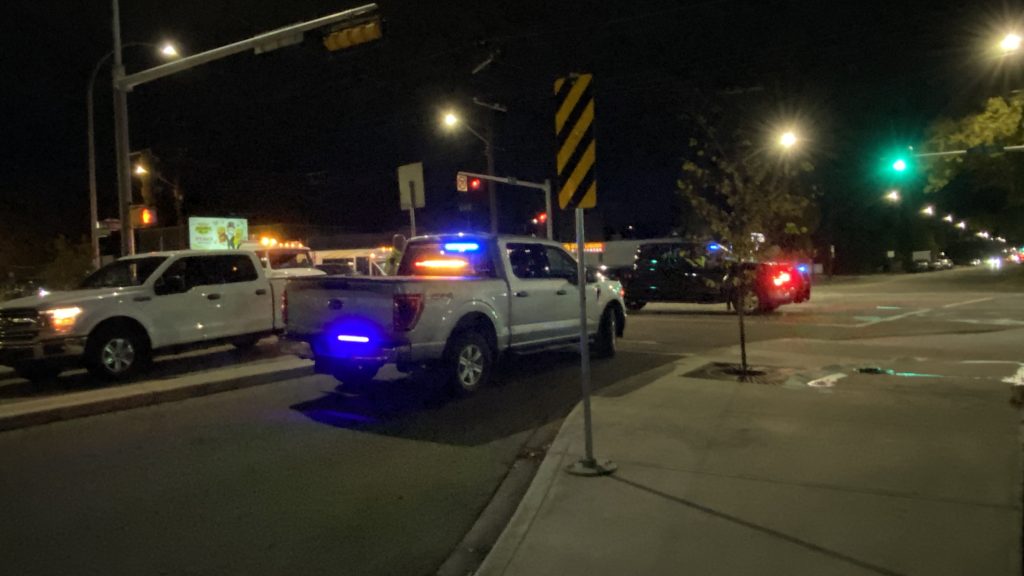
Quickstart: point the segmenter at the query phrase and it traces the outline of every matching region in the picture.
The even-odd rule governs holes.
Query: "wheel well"
[[[492,322],[485,314],[478,312],[474,312],[466,315],[459,320],[449,336],[449,342],[456,335],[465,331],[474,330],[481,334],[485,339],[493,354],[497,355],[498,351],[496,331]]]
[[[143,325],[133,318],[127,317],[114,317],[105,320],[92,329],[89,335],[90,341],[95,334],[103,330],[118,328],[127,329],[141,336],[144,344],[147,349],[152,349],[152,344],[147,331]]]

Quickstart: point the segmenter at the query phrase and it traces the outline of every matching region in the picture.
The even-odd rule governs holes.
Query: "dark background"
[[[1005,68],[986,60],[985,51],[1017,18],[1003,2],[802,2],[798,1],[486,2],[381,1],[385,39],[350,51],[326,52],[317,33],[307,34],[304,44],[261,55],[244,53],[139,87],[129,95],[131,150],[151,149],[161,176],[182,185],[186,215],[244,215],[253,223],[284,222],[323,224],[358,231],[392,231],[408,221],[398,208],[397,165],[423,160],[427,179],[427,209],[417,217],[423,230],[487,226],[484,199],[476,198],[474,212],[461,212],[453,178],[459,169],[484,171],[483,145],[468,132],[445,133],[438,123],[442,110],[453,106],[482,132],[491,112],[472,104],[473,97],[507,106],[508,113],[494,115],[497,172],[534,181],[554,176],[552,81],[570,71],[594,72],[597,113],[599,214],[609,235],[633,225],[641,235],[664,235],[681,223],[684,209],[675,191],[680,159],[690,134],[684,118],[712,105],[726,108],[768,137],[794,119],[807,139],[802,150],[814,162],[824,215],[816,237],[820,243],[836,243],[849,254],[877,251],[872,242],[887,224],[876,212],[880,184],[871,174],[885,150],[918,142],[926,126],[939,115],[960,114],[1016,86]],[[88,233],[85,96],[90,70],[111,47],[110,3],[43,0],[5,5],[4,42],[3,151],[0,157],[0,223],[25,256],[60,232],[75,237]],[[124,42],[174,41],[185,54],[193,54],[276,28],[359,5],[355,2],[300,0],[285,2],[123,0],[121,5]],[[117,217],[109,69],[103,69],[96,86],[96,120],[101,218]],[[538,192],[500,188],[502,231],[521,232],[544,205]],[[157,64],[150,50],[136,47],[124,51],[129,73]],[[493,53],[495,62],[476,75],[470,71]],[[173,224],[173,211],[161,210],[162,224]],[[164,203],[170,191],[162,184],[156,192]]]

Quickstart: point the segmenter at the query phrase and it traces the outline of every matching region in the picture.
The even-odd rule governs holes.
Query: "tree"
[[[46,287],[52,290],[63,290],[76,287],[92,269],[92,258],[91,245],[87,238],[83,237],[75,244],[69,243],[65,236],[61,235],[54,240],[52,247],[52,258],[43,271],[43,278]]]
[[[800,175],[814,170],[810,162],[778,157],[758,148],[743,131],[732,131],[725,140],[704,118],[696,118],[695,129],[698,135],[690,138],[678,185],[679,190],[697,215],[704,221],[721,242],[729,246],[741,260],[755,259],[760,245],[758,234],[777,243],[798,244],[797,236],[807,236],[806,216],[813,211],[812,191],[801,182]],[[753,270],[734,276],[741,351],[741,378],[750,374],[747,362],[743,303],[753,278]]]
[[[1003,146],[1024,144],[1024,96],[1015,95],[1008,97],[990,97],[979,110],[959,118],[940,118],[931,125],[925,147],[930,153],[966,149],[968,154],[930,157],[923,158],[922,167],[928,176],[924,192],[947,195],[949,208],[988,227],[993,226],[1007,233],[1015,230],[1019,234],[1024,232],[1024,226],[1020,221],[1024,211],[1024,172],[1021,168],[1022,152],[1003,152]]]

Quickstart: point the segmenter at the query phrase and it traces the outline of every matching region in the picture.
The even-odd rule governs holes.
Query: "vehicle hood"
[[[33,295],[8,301],[0,304],[0,310],[10,308],[34,308],[39,309],[56,307],[64,305],[75,305],[97,300],[116,297],[128,294],[132,294],[144,291],[142,287],[112,288],[106,288],[87,289],[50,292],[43,295]]]

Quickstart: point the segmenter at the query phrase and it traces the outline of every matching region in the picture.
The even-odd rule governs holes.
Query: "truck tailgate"
[[[393,319],[393,298],[398,283],[392,278],[339,277],[326,277],[297,278],[290,281],[287,290],[287,333],[296,336],[318,335],[328,331],[344,330],[348,327],[364,332],[373,331],[379,339],[387,337],[391,330]]]

